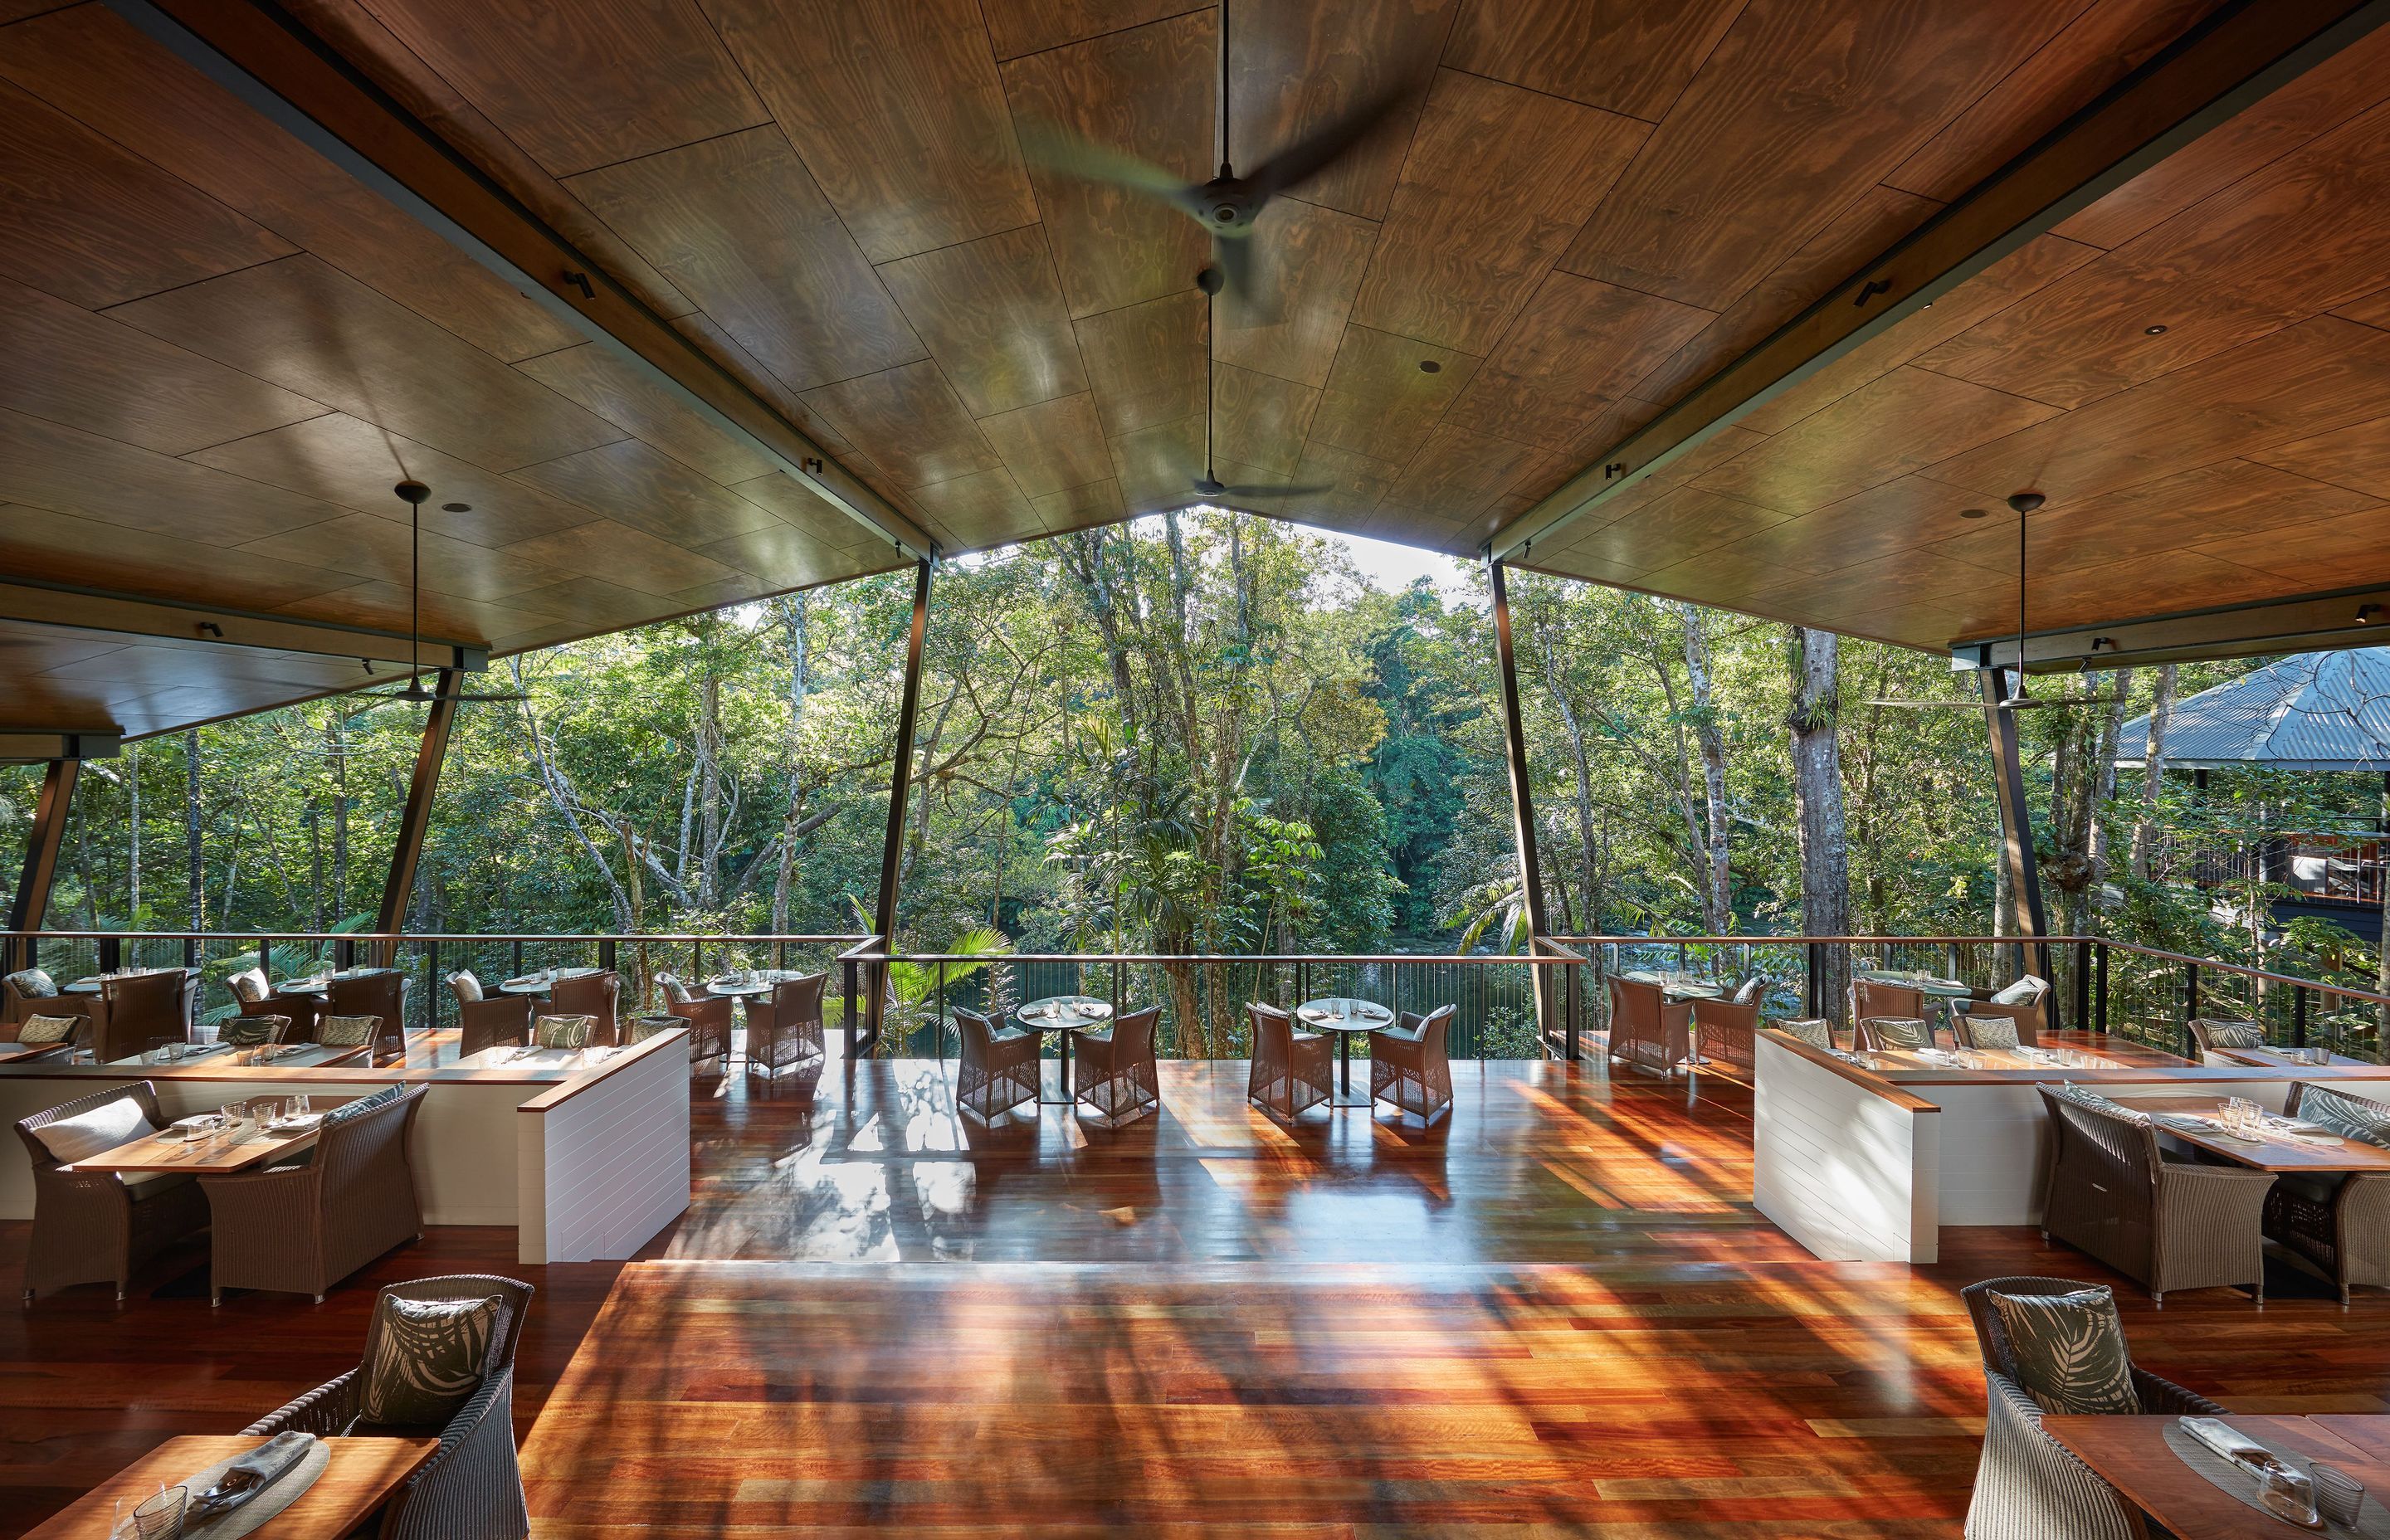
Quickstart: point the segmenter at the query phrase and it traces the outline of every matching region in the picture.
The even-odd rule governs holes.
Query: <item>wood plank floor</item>
[[[833,1067],[815,1083],[700,1084],[692,1210],[631,1264],[518,1269],[488,1231],[440,1230],[337,1290],[326,1304],[241,1295],[215,1313],[172,1263],[121,1313],[95,1288],[0,1319],[0,1535],[16,1534],[171,1432],[227,1431],[353,1362],[375,1282],[471,1267],[527,1274],[542,1289],[520,1373],[518,1418],[536,1534],[555,1536],[907,1533],[1536,1535],[1956,1535],[1974,1466],[1983,1391],[1957,1288],[1999,1272],[2110,1276],[2025,1229],[1953,1231],[1943,1264],[1926,1269],[1818,1264],[1749,1209],[1750,1099],[1744,1087],[1528,1063],[1460,1066],[1455,1112],[1435,1128],[1346,1108],[1285,1129],[1244,1106],[1241,1065],[1165,1064],[1165,1116],[1108,1135],[1052,1109],[984,1131],[954,1118],[948,1067],[909,1062]],[[2119,1292],[2139,1362],[2245,1410],[2390,1410],[2390,1296],[2251,1303],[2227,1290],[2176,1294],[2161,1313],[2127,1284]],[[16,1289],[25,1226],[0,1227],[0,1288]]]

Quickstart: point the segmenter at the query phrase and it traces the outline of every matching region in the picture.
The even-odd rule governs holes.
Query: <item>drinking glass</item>
[[[135,1508],[133,1517],[139,1540],[176,1540],[182,1534],[188,1490],[180,1484],[170,1488],[161,1487],[160,1492]]]
[[[247,1116],[247,1107],[245,1101],[236,1100],[220,1105],[219,1110],[227,1130],[237,1127]]]
[[[276,1120],[280,1114],[280,1103],[278,1098],[268,1097],[256,1100],[251,1106],[252,1116],[261,1129]]]
[[[2323,1518],[2337,1524],[2354,1527],[2357,1523],[2364,1502],[2365,1487],[2333,1464],[2316,1463],[2310,1469],[2314,1507]]]
[[[293,1118],[298,1118],[309,1115],[311,1111],[310,1097],[301,1094],[291,1097],[288,1106],[288,1115]]]
[[[2312,1527],[2319,1521],[2313,1486],[2306,1475],[2287,1466],[2274,1465],[2257,1470],[2259,1501],[2267,1509],[2301,1525]]]

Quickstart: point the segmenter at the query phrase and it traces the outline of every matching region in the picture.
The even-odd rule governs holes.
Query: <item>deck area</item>
[[[536,1534],[554,1535],[1001,1531],[1053,1537],[1103,1532],[1368,1535],[1450,1533],[1957,1534],[1973,1468],[1983,1391],[1957,1288],[1995,1273],[2106,1274],[2028,1231],[1967,1231],[1934,1269],[1818,1264],[1749,1209],[1750,1095],[1715,1075],[1692,1083],[1515,1060],[1457,1067],[1457,1108],[1434,1129],[1352,1107],[1284,1129],[1243,1105],[1241,1064],[1165,1063],[1165,1115],[1114,1135],[1081,1128],[1057,1108],[989,1132],[958,1123],[939,1065],[897,1060],[772,1087],[701,1083],[691,1212],[633,1264],[519,1269],[490,1231],[439,1230],[340,1289],[326,1305],[251,1294],[210,1311],[198,1255],[161,1266],[122,1313],[93,1288],[0,1318],[0,1534],[15,1534],[172,1431],[227,1431],[354,1362],[374,1281],[471,1267],[529,1274],[542,1290],[522,1351],[517,1409]],[[2119,1292],[2139,1361],[2242,1410],[2380,1411],[2390,1315],[2381,1299],[2271,1298],[2262,1313],[2230,1291],[2174,1294],[2163,1313],[2129,1286]],[[0,1230],[0,1286],[15,1289],[22,1226]]]

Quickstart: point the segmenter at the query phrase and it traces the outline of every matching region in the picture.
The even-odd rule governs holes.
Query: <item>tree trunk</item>
[[[1683,624],[1683,648],[1693,706],[1695,737],[1703,765],[1705,844],[1703,895],[1705,925],[1712,935],[1728,935],[1733,926],[1728,845],[1728,810],[1726,788],[1726,750],[1713,696],[1711,662],[1705,622],[1698,607],[1683,603],[1677,607]]]
[[[1849,934],[1849,878],[1845,809],[1838,733],[1839,638],[1831,632],[1795,627],[1790,637],[1792,707],[1787,718],[1793,772],[1804,932],[1812,935]],[[1847,948],[1837,946],[1824,950],[1820,1002],[1830,1018],[1839,1020],[1849,985],[1850,959]]]
[[[344,719],[336,712],[326,723],[333,780],[333,810],[334,817],[332,878],[335,922],[345,918],[349,913],[349,855],[348,819],[350,802],[346,785],[347,748]]]
[[[788,792],[771,912],[774,933],[789,932],[788,905],[798,837],[796,827],[803,816],[804,798],[802,766],[802,728],[809,686],[809,595],[803,591],[781,601],[778,608],[790,650],[789,725],[785,741],[785,770]]]
[[[185,749],[186,766],[186,870],[188,892],[188,924],[193,932],[205,930],[205,882],[200,809],[200,731],[194,726],[185,733]]]
[[[147,928],[141,915],[141,872],[140,746],[137,742],[126,748],[129,809],[128,817],[128,923],[137,928]]]
[[[2177,681],[2177,664],[2166,663],[2158,670],[2146,744],[2142,810],[2134,830],[2129,858],[2131,874],[2137,880],[2150,881],[2156,837],[2156,817],[2165,767],[2165,738],[2173,706]]]
[[[2134,671],[2126,667],[2114,675],[2114,701],[2101,712],[2098,743],[2099,756],[2093,779],[2089,813],[2090,911],[2106,908],[2104,892],[2110,872],[2111,853],[2108,821],[2116,789],[2116,764],[2127,704],[2132,689]]]

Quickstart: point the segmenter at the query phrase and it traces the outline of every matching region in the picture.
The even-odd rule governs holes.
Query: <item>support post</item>
[[[391,866],[375,928],[380,936],[395,937],[404,928],[406,910],[412,896],[419,856],[425,841],[429,819],[458,704],[459,673],[444,669],[438,673],[392,853]],[[395,952],[395,942],[380,940],[373,946],[380,966],[389,966]]]
[[[1523,905],[1528,921],[1530,956],[1548,934],[1532,801],[1531,784],[1517,682],[1505,562],[1490,558],[1488,568],[1510,781],[1514,840],[1518,856]],[[1529,964],[1539,1040],[1548,1035],[1557,1020],[1555,991],[1545,968]]]
[[[915,563],[915,585],[891,782],[891,793],[875,918],[880,948],[883,955],[893,947],[898,898],[903,834],[907,815],[932,564],[925,558]],[[871,969],[870,994],[865,1008],[869,1043],[876,1046],[882,1029],[887,966],[883,961]]]
[[[1978,680],[1985,702],[1994,764],[1997,796],[2002,828],[2001,859],[2006,863],[2010,879],[2011,934],[2016,938],[2020,971],[2049,980],[2051,973],[2046,938],[2049,932],[2036,860],[2014,712],[1999,710],[1997,703],[2006,697],[2005,670],[1978,670]],[[2049,995],[2054,1007],[2056,990]]]
[[[17,932],[29,932],[42,928],[62,844],[65,827],[79,776],[80,760],[61,758],[49,761],[38,797],[19,880],[11,899],[7,929]],[[34,944],[29,940],[21,942],[22,957],[15,962],[18,967],[32,966]]]

